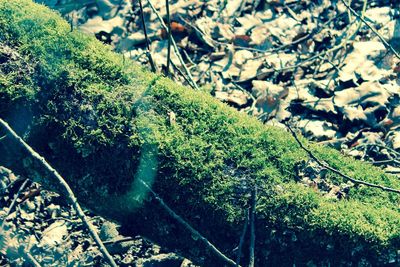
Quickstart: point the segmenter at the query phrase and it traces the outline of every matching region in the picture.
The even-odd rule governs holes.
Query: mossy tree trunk
[[[363,186],[352,186],[344,200],[328,198],[321,193],[296,181],[296,167],[308,157],[285,130],[265,126],[254,119],[233,110],[204,93],[180,86],[169,80],[143,70],[93,39],[78,32],[71,32],[68,24],[48,9],[26,0],[1,0],[0,5],[0,116],[7,121],[68,180],[81,201],[89,208],[121,223],[126,232],[143,234],[164,245],[178,249],[191,258],[208,266],[222,266],[212,254],[171,218],[138,182],[138,178],[145,181],[181,216],[231,258],[235,258],[234,250],[239,241],[252,190],[256,185],[258,189],[256,212],[256,266],[301,264],[309,262],[331,264],[368,262],[376,264],[390,261],[400,247],[400,216],[398,195]],[[359,179],[400,189],[400,182],[394,177],[386,175],[379,169],[343,156],[332,149],[312,145],[303,140],[318,157],[338,169]],[[0,164],[34,177],[47,184],[46,177],[28,155],[18,150],[9,138],[0,142]],[[326,179],[332,183],[340,184],[346,181],[334,175],[327,175]],[[171,120],[171,111],[175,114],[176,120]]]

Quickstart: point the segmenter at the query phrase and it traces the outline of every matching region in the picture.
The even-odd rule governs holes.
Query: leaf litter
[[[29,260],[26,255],[30,253],[41,266],[107,266],[98,248],[87,232],[84,226],[71,206],[65,203],[65,199],[56,193],[41,189],[39,184],[30,182],[28,188],[24,190],[17,200],[18,204],[12,212],[7,216],[8,210],[15,195],[22,182],[8,169],[0,166],[0,208],[0,221],[0,266],[24,266]],[[112,253],[115,260],[119,266],[155,266],[162,263],[170,263],[170,266],[181,266],[184,262],[186,267],[195,266],[191,262],[176,254],[166,250],[151,242],[141,237],[127,238],[121,235],[118,230],[119,226],[87,211],[91,222],[97,230],[102,240],[106,242],[107,249]],[[24,198],[30,191],[39,189],[41,193]]]

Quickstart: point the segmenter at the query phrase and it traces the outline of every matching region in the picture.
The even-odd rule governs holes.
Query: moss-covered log
[[[180,86],[169,80],[145,71],[92,38],[71,30],[69,25],[54,12],[27,0],[0,0],[0,116],[8,122],[65,177],[86,206],[121,223],[127,231],[143,234],[160,243],[180,250],[191,258],[208,265],[221,266],[211,253],[170,218],[137,181],[138,177],[146,181],[179,214],[225,253],[233,258],[249,203],[250,191],[256,184],[259,190],[256,211],[256,259],[258,266],[304,264],[310,262],[331,264],[368,262],[378,264],[391,261],[400,249],[400,215],[398,195],[363,186],[352,186],[343,200],[327,198],[321,192],[297,182],[295,168],[308,156],[285,130],[265,126],[257,121],[226,106],[204,93]],[[310,144],[303,140],[319,158],[347,174],[359,179],[400,189],[400,182],[394,177],[386,175],[378,168],[343,156],[335,150]],[[0,164],[25,172],[39,171],[24,152],[17,151],[11,139],[5,138],[0,143]],[[325,178],[335,184],[343,183],[343,179],[331,174]]]

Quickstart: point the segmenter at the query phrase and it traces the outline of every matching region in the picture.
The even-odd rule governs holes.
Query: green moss
[[[121,57],[93,38],[74,31],[57,14],[27,0],[1,0],[0,5],[0,43],[15,52],[14,57],[3,49],[0,54],[0,113],[24,134],[30,143],[67,177],[86,205],[115,219],[132,222],[134,218],[147,218],[150,224],[136,223],[139,230],[161,241],[163,236],[160,224],[164,223],[165,234],[175,230],[169,219],[157,214],[157,207],[151,204],[134,177],[145,179],[175,210],[226,251],[233,250],[232,236],[239,236],[251,189],[256,185],[259,189],[259,200],[257,206],[257,239],[262,250],[258,252],[260,264],[273,263],[283,257],[288,265],[311,260],[335,262],[335,258],[356,262],[367,259],[371,262],[387,261],[392,252],[400,248],[399,209],[399,196],[364,186],[356,186],[350,191],[346,200],[341,201],[325,198],[322,194],[295,182],[295,166],[308,156],[290,135],[281,129],[264,126],[255,119],[239,113],[214,99],[204,92],[197,92],[146,71]],[[379,169],[343,156],[335,150],[310,144],[302,138],[303,143],[309,146],[319,158],[345,173],[359,179],[400,189],[400,182],[394,177],[386,175]],[[194,255],[189,245],[193,240],[181,237],[171,243]],[[10,162],[0,158],[0,164],[18,165],[20,159]],[[329,179],[339,184],[344,179],[330,174]],[[169,120],[171,112],[175,114],[176,122]]]

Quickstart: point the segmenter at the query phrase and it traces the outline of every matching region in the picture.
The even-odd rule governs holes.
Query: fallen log
[[[255,234],[254,257],[256,266],[290,266],[310,263],[331,265],[368,263],[377,265],[396,261],[400,243],[400,215],[398,194],[363,185],[348,186],[341,199],[329,197],[327,193],[298,181],[298,171],[310,157],[285,130],[267,126],[222,104],[205,93],[180,86],[170,80],[146,71],[92,38],[72,29],[60,16],[45,7],[26,0],[0,0],[0,117],[6,120],[31,146],[48,160],[67,180],[81,203],[98,213],[121,223],[125,231],[131,234],[139,233],[165,246],[178,249],[182,254],[205,266],[220,266],[224,264],[166,212],[139,181],[144,181],[167,205],[229,257],[235,259],[235,254],[251,202],[252,191],[257,188],[254,228]],[[396,189],[400,188],[399,180],[370,165],[344,156],[332,149],[311,144],[300,138],[316,157],[338,170],[359,180]],[[48,184],[45,173],[33,159],[0,131],[0,164]],[[343,177],[334,173],[327,173],[324,177],[328,184],[340,186],[347,182]],[[247,255],[250,239],[248,235],[243,245],[243,254]],[[241,263],[245,264],[249,259],[243,258]]]

